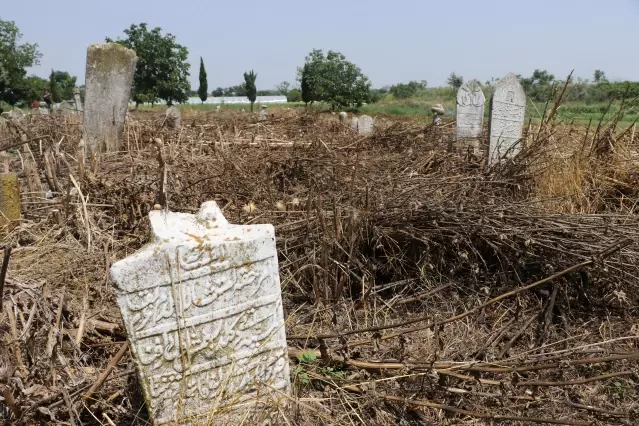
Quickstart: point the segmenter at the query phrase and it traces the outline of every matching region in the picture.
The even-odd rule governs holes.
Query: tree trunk
[[[251,104],[250,109],[252,113],[253,111],[254,102],[251,102]]]

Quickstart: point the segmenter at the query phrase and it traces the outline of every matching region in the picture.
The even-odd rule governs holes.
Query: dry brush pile
[[[67,424],[146,424],[146,415],[108,275],[109,264],[134,252],[148,241],[147,213],[156,204],[167,204],[172,211],[195,212],[202,201],[215,200],[233,223],[270,223],[275,224],[295,393],[287,407],[279,407],[283,424],[477,424],[502,421],[508,424],[635,424],[637,419],[638,295],[639,272],[636,149],[631,132],[618,129],[615,120],[587,128],[555,123],[552,112],[540,125],[529,125],[526,148],[514,159],[486,171],[474,153],[449,143],[455,124],[422,127],[408,122],[379,121],[374,135],[359,137],[326,115],[280,110],[265,124],[251,114],[186,112],[180,132],[167,130],[162,115],[146,112],[133,114],[128,123],[123,151],[81,161],[78,151],[81,130],[79,120],[44,117],[9,125],[0,136],[2,147],[12,146],[8,168],[21,174],[23,213],[21,223],[3,227],[3,246],[11,247],[0,315],[0,383],[4,420],[13,424],[57,422]]]

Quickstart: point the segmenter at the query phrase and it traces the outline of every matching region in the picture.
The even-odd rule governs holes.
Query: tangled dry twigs
[[[590,130],[546,120],[526,137],[529,143],[518,157],[486,171],[465,147],[447,148],[453,126],[424,127],[408,122],[378,121],[375,135],[361,139],[322,114],[281,110],[265,125],[249,114],[185,112],[181,132],[164,130],[159,113],[139,112],[127,123],[124,151],[102,155],[85,165],[77,154],[81,128],[77,120],[42,117],[6,130],[0,139],[4,148],[22,146],[24,134],[51,199],[27,188],[21,151],[9,151],[11,170],[20,172],[23,184],[23,221],[3,229],[3,244],[13,248],[4,293],[5,308],[0,316],[0,372],[5,421],[28,422],[147,424],[146,413],[126,349],[126,339],[108,278],[109,264],[132,253],[148,241],[147,213],[158,203],[176,211],[194,212],[204,200],[216,200],[231,222],[275,224],[295,390],[290,407],[276,407],[288,424],[293,424],[399,424],[474,424],[478,421],[569,424],[633,424],[637,417],[637,319],[639,273],[636,148],[615,122]]]

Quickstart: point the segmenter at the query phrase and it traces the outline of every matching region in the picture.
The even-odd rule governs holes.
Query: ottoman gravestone
[[[506,77],[502,78],[497,84],[491,97],[490,106],[489,139],[488,166],[493,164],[505,156],[510,157],[515,155],[519,150],[518,144],[521,139],[525,113],[526,99],[524,91],[516,76],[510,72]]]
[[[134,254],[114,264],[111,269],[111,275],[148,407],[155,424],[196,424],[215,413],[225,411],[223,419],[230,424],[239,424],[251,407],[277,406],[273,399],[279,396],[273,389],[288,391],[290,387],[288,357],[273,225],[230,225],[215,202],[205,202],[196,215],[155,210],[149,213],[152,235],[151,243]]]

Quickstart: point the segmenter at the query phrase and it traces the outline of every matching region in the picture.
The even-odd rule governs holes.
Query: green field
[[[409,99],[396,99],[391,95],[386,95],[377,102],[365,105],[356,110],[349,111],[373,116],[381,115],[427,119],[432,118],[431,107],[436,104],[442,104],[447,111],[446,115],[454,118],[456,102],[455,98],[456,90],[451,88],[430,88]],[[564,102],[559,109],[557,119],[560,121],[587,124],[591,121],[595,123],[602,119],[607,120],[620,111],[620,103],[616,102],[611,105],[607,103],[589,103],[575,102]],[[526,121],[538,122],[547,115],[547,111],[552,107],[552,103],[547,105],[542,102],[533,102],[529,99],[526,111]],[[631,107],[626,107],[620,123],[631,124],[639,120],[639,106],[635,105]],[[213,110],[217,108],[217,104],[189,104],[182,107],[197,110]],[[221,105],[222,109],[249,110],[251,105],[247,104],[227,104]],[[270,108],[302,108],[305,104],[299,103],[270,104]],[[315,103],[312,107],[321,111],[326,111],[330,109],[329,105],[321,103]],[[486,105],[485,112],[486,120],[488,117],[488,105]],[[257,103],[254,110],[259,110]],[[145,105],[144,109],[150,108]]]

